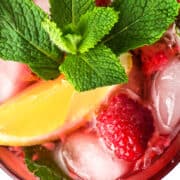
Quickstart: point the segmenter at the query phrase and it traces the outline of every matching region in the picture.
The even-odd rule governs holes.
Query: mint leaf
[[[65,26],[71,23],[75,25],[76,24],[78,23],[80,17],[88,11],[93,9],[94,7],[94,0],[50,0],[51,8],[50,7],[51,17],[54,22],[56,22],[57,26],[63,29]]]
[[[111,8],[104,8],[96,7],[98,8],[94,8],[94,10],[86,13],[86,14],[82,16],[78,25],[80,27],[78,27],[82,35],[82,40],[79,46],[79,51],[82,53],[87,52],[89,49],[94,47],[105,35],[109,33],[109,32],[117,21],[118,21],[118,14]]]
[[[111,52],[113,51],[118,55],[121,53],[144,45],[153,43],[159,39],[176,17],[178,13],[179,6],[176,0],[133,0],[129,1],[121,0],[114,0],[111,8],[95,7],[95,0],[50,0],[51,8],[51,21],[47,14],[34,4],[32,0],[1,0],[0,5],[0,57],[6,60],[12,60],[25,63],[38,75],[44,79],[54,79],[60,74],[59,70],[64,73],[69,80],[75,87],[79,91],[87,90],[102,86],[115,84],[128,81],[124,70],[119,63],[117,57]],[[63,57],[63,53],[59,49],[69,54]],[[112,51],[106,47],[112,48]],[[106,34],[106,38],[102,39]],[[117,11],[116,13],[113,8]]]
[[[117,57],[113,54],[109,48],[107,48],[103,45],[100,45],[86,53],[81,54],[73,55],[68,54],[65,60],[60,67],[60,71],[64,73],[66,77],[74,86],[76,90],[81,91],[89,90],[95,88],[99,87],[104,86],[121,83],[127,81],[127,76],[126,76],[124,68],[121,66],[119,61]]]
[[[69,180],[69,179],[62,171],[56,163],[53,157],[53,152],[46,149],[41,146],[33,146],[31,147],[26,147],[25,150],[25,162],[28,168],[34,175],[38,177],[42,180]],[[38,155],[38,160],[34,161],[33,162],[32,158],[34,154]]]
[[[59,180],[60,178],[55,172],[46,166],[42,165],[39,165],[38,163],[31,161],[33,160],[27,159],[26,158],[26,163],[30,171],[34,173],[34,175],[38,176],[41,180]]]
[[[76,44],[81,40],[81,36],[80,35],[72,34],[68,33],[68,34],[63,35],[63,33],[61,29],[57,27],[56,23],[53,22],[48,19],[45,19],[42,24],[42,25],[49,35],[52,42],[58,46],[61,50],[66,52],[69,53],[75,54],[77,50],[77,46]]]
[[[179,4],[174,0],[135,0],[126,1],[124,0],[114,0],[112,5],[116,10],[120,12],[119,15],[119,22],[115,26],[111,33],[106,38],[104,41],[108,47],[109,47],[117,54],[128,51],[128,50],[136,48],[144,45],[153,43],[158,40],[167,29],[169,25],[173,22],[178,14]]]
[[[41,22],[47,15],[38,7],[30,0],[1,0],[0,5],[0,57],[6,60],[12,60],[28,64],[31,68],[33,72],[34,72],[44,79],[51,79],[56,78],[59,74],[58,65],[59,67],[61,54],[55,45],[53,45],[49,38],[49,36],[44,30],[41,26]]]
[[[44,28],[48,33],[53,43],[54,43],[62,50],[68,53],[76,54],[78,50],[81,53],[87,52],[90,48],[92,48],[101,40],[104,35],[108,34],[114,25],[118,20],[118,14],[111,8],[94,8],[94,10],[88,12],[84,15],[82,15],[82,16],[79,23],[78,23],[77,27],[71,24],[67,25],[64,33],[60,28],[57,27],[56,23],[53,22],[47,19],[44,20],[43,24],[42,24]]]

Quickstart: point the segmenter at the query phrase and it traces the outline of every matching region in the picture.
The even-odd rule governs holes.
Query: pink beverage
[[[179,134],[180,113],[178,107],[180,95],[180,86],[179,79],[180,75],[178,69],[180,68],[179,53],[179,39],[175,36],[173,27],[171,27],[160,41],[151,46],[143,47],[132,52],[134,60],[132,69],[129,75],[129,83],[123,85],[111,95],[95,114],[92,122],[88,123],[82,128],[63,138],[62,141],[55,151],[56,160],[60,163],[63,169],[75,179],[91,179],[95,180],[104,179],[136,179],[140,178],[147,179],[156,174],[172,160],[170,160],[176,153],[177,163],[179,160],[180,139]],[[149,75],[153,69],[146,70],[145,63],[141,71],[138,58],[142,58],[144,61],[148,61],[148,58],[165,58],[159,69],[157,60],[155,65],[159,70],[154,74]],[[143,139],[136,139],[142,135]],[[143,143],[139,147],[141,140]],[[143,71],[147,72],[144,75]]]
[[[116,180],[159,179],[164,176],[174,167],[179,163],[180,157],[180,107],[180,39],[175,31],[176,26],[174,23],[160,40],[152,45],[141,47],[130,52],[132,59],[132,67],[128,75],[129,79],[128,83],[118,86],[102,103],[91,115],[92,120],[83,124],[80,128],[76,129],[69,133],[63,134],[61,133],[58,140],[44,143],[38,147],[32,147],[32,161],[36,162],[42,158],[55,164],[57,168],[65,174],[71,179],[86,180]],[[25,164],[24,151],[24,147],[0,147],[0,159],[2,162],[2,168],[15,179],[16,178],[29,180],[38,179],[36,175],[29,171]],[[21,64],[13,64],[10,66],[19,68],[18,72],[26,77],[33,77],[26,81],[20,82],[20,85],[15,85],[16,78],[11,78],[10,85],[6,88],[12,90],[0,99],[3,102],[38,80],[29,70],[28,68]],[[45,1],[35,0],[35,2],[48,12],[48,3]],[[0,73],[4,78],[6,74]],[[5,87],[6,83],[0,82]],[[3,68],[9,66],[7,63]]]

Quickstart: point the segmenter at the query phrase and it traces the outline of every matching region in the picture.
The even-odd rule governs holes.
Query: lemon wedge
[[[108,92],[113,87],[105,87],[90,91],[80,93],[75,91],[73,87],[66,81],[61,78],[53,81],[46,81],[40,82],[25,90],[21,94],[0,106],[0,145],[30,145],[34,144],[41,143],[45,140],[49,140],[56,139],[59,134],[59,129],[67,122],[69,129],[79,125],[81,121],[86,120],[82,118],[92,109],[101,102]],[[67,132],[67,127],[65,128]]]
[[[94,111],[105,99],[108,95],[116,86],[111,86],[103,87],[88,91],[84,92],[79,92],[75,91],[73,87],[66,81],[61,77],[57,79],[50,81],[41,81],[36,84],[29,87],[18,95],[6,102],[0,106],[0,145],[24,146],[37,144],[56,139],[62,134],[80,126],[84,122],[88,121],[91,117],[87,115]],[[124,63],[125,67],[129,67],[128,63]]]

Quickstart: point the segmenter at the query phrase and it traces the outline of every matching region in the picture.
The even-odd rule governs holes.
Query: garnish
[[[81,16],[81,15],[86,14],[87,11],[93,10],[94,6],[94,0],[60,0],[62,1],[56,0],[50,0],[50,4],[51,6],[50,10],[51,14],[51,18],[55,23],[56,21],[57,26],[63,29],[65,26],[71,23],[75,25],[78,23]]]
[[[179,6],[176,0],[153,1],[149,0],[132,1],[114,0],[110,7],[96,7],[95,0],[83,0],[79,1],[65,0],[50,0],[50,17],[38,7],[30,0],[1,0],[0,7],[0,57],[6,60],[12,60],[25,63],[32,69],[32,71],[44,79],[53,79],[63,73],[67,79],[72,83],[76,90],[83,91],[103,86],[127,82],[127,76],[118,59],[119,54],[146,44],[151,44],[158,40],[174,20],[178,13]],[[99,2],[97,4],[102,5]]]
[[[123,52],[140,47],[147,44],[151,44],[160,39],[160,38],[167,29],[172,22],[177,18],[175,18],[178,14],[179,6],[176,0],[155,0],[157,1],[151,0],[133,0],[129,1],[121,0],[115,0],[112,6],[116,11],[120,11],[119,16],[119,21],[114,27],[111,33],[104,40],[109,47],[118,55]]]
[[[42,22],[47,15],[30,0],[1,0],[0,5],[0,57],[6,60],[14,60],[14,61],[26,63],[32,70],[34,72],[42,78],[47,79],[51,79],[56,78],[59,74],[58,67],[60,63],[59,58],[60,60],[60,52],[55,45],[52,44],[48,35],[41,25]]]
[[[62,65],[61,64],[60,69],[74,86],[76,90],[82,91],[83,90],[87,90],[92,88],[96,88],[98,83],[99,86],[110,85],[112,81],[118,84],[120,79],[122,82],[127,80],[125,73],[125,71],[123,67],[119,65],[119,61],[116,56],[115,56],[111,50],[103,45],[99,45],[88,52],[86,53],[75,55],[67,55],[66,59]]]
[[[41,146],[35,146],[31,147],[26,147],[25,150],[25,161],[29,170],[35,175],[41,179],[42,180],[70,180],[61,170],[60,168],[54,160],[52,151],[48,150],[45,148]]]
[[[144,153],[147,146],[147,143],[151,137],[154,130],[153,121],[153,117],[150,110],[142,105],[138,101],[134,100],[126,94],[118,94],[110,99],[107,105],[104,105],[102,109],[98,112],[97,121],[97,128],[100,135],[104,141],[107,147],[115,153],[118,158],[123,159],[129,161],[134,161],[141,157]]]

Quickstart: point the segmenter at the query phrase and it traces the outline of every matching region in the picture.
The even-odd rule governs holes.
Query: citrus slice
[[[66,124],[70,129],[80,124],[81,120],[83,121],[83,117],[89,110],[94,108],[95,105],[99,104],[109,91],[113,87],[105,87],[90,91],[80,93],[76,92],[70,84],[66,81],[60,78],[53,81],[44,81],[37,84],[27,89],[19,95],[4,104],[0,106],[0,145],[29,145],[36,144],[42,142],[47,139],[56,139],[59,133],[58,129],[67,122]],[[67,126],[63,129],[67,131]],[[76,120],[76,122],[71,122]]]
[[[61,77],[57,79],[52,81],[42,81],[35,84],[29,87],[18,95],[13,98],[0,106],[0,145],[8,145],[19,146],[32,145],[37,144],[56,139],[65,132],[72,130],[79,127],[83,123],[90,119],[88,115],[92,111],[101,103],[116,86],[110,86],[106,87],[98,88],[94,90],[84,92],[80,92],[75,91],[73,87],[66,81]]]

